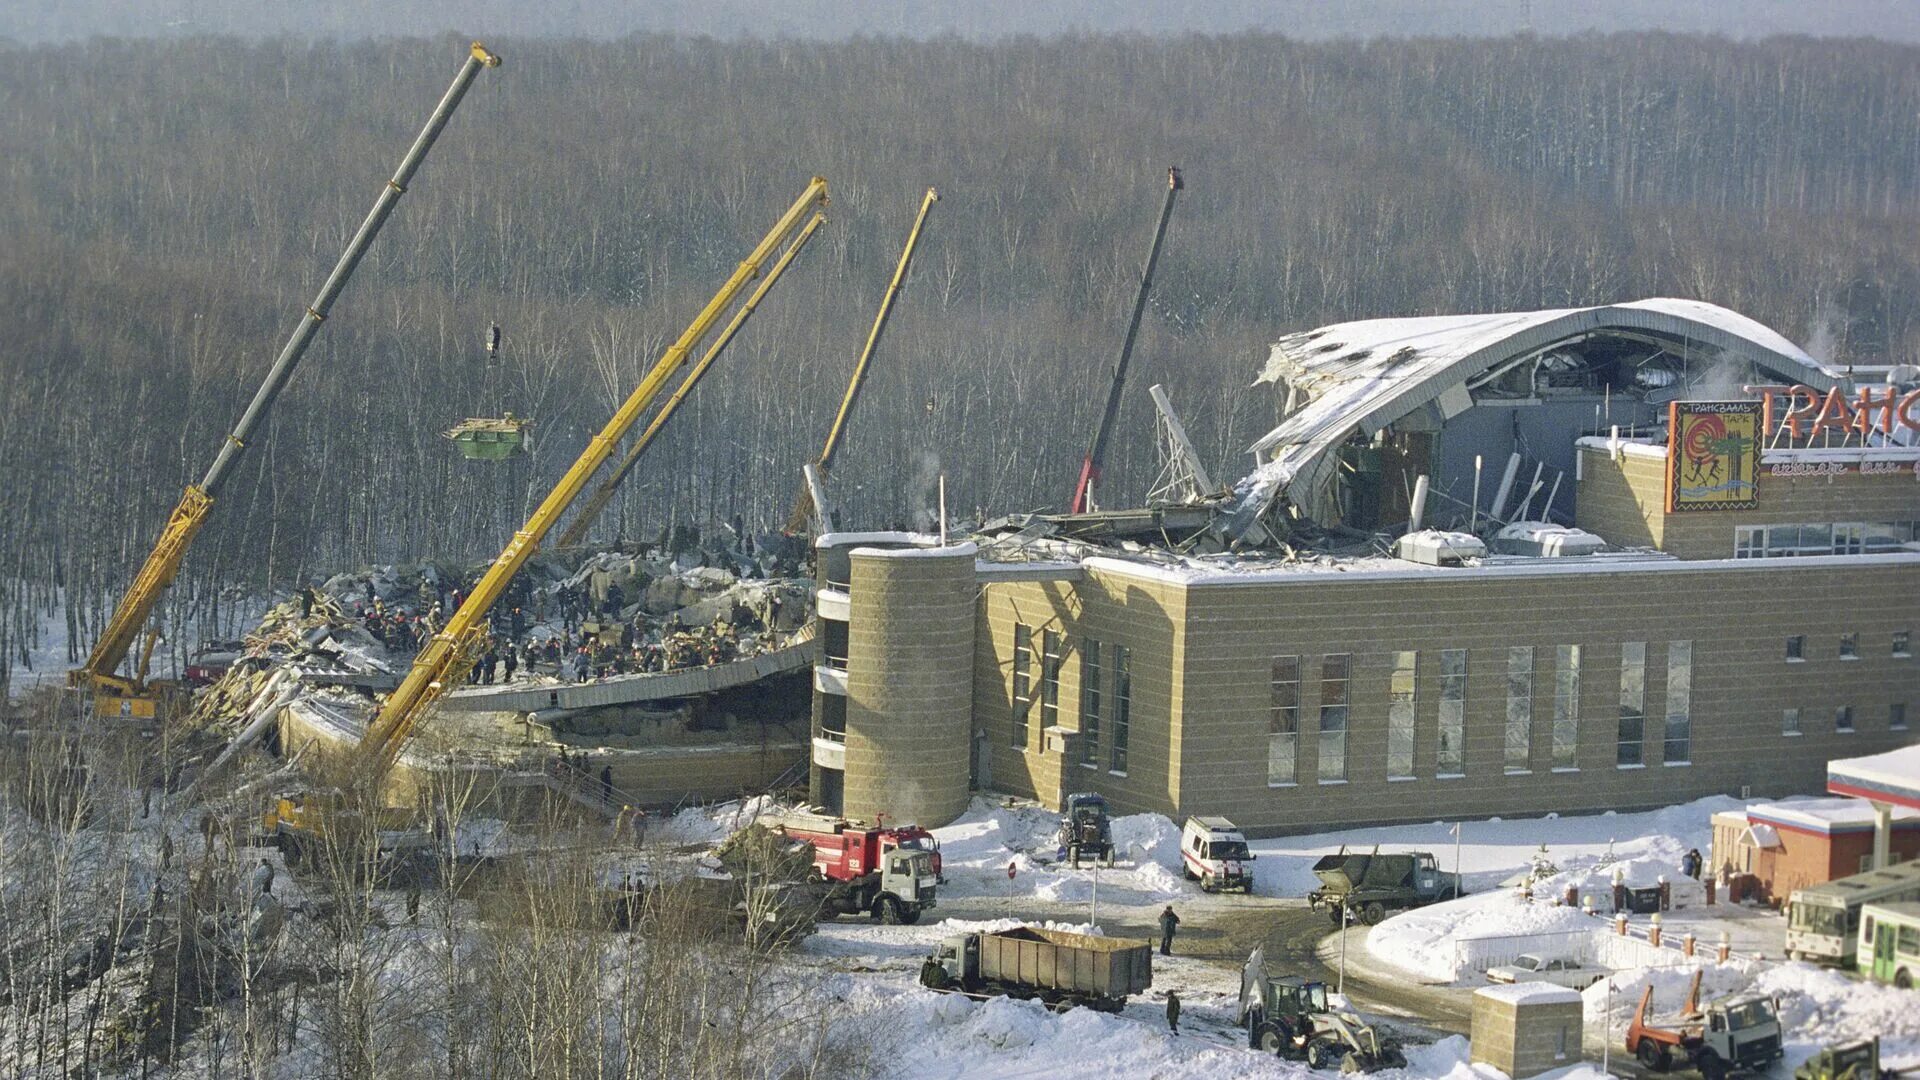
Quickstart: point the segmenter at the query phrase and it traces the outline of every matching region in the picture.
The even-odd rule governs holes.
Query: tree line
[[[1163,381],[1217,474],[1240,476],[1275,404],[1247,386],[1274,337],[1327,322],[1380,316],[1581,305],[1671,294],[1739,309],[1840,362],[1912,361],[1920,344],[1920,256],[1912,249],[1920,174],[1920,49],[1896,44],[1787,38],[1745,43],[1668,34],[1355,43],[1240,36],[767,42],[638,37],[603,43],[492,40],[507,66],[484,74],[346,293],[198,543],[168,611],[174,648],[218,625],[234,598],[285,591],[343,564],[489,557],[812,174],[832,182],[831,220],[652,451],[595,531],[601,541],[651,539],[664,526],[741,519],[755,532],[783,523],[804,462],[816,454],[924,187],[942,194],[831,484],[849,520],[865,527],[914,522],[941,472],[957,516],[1059,508],[1065,501],[1117,347],[1169,163],[1189,182],[1174,214],[1101,502],[1138,501],[1158,470],[1146,384]],[[0,345],[0,670],[19,662],[47,611],[61,611],[84,646],[186,484],[197,478],[462,55],[454,39],[331,43],[190,38],[163,47],[113,40],[0,51],[0,285],[8,329]],[[461,460],[439,433],[460,419],[508,410],[536,418],[533,454],[503,465]],[[491,323],[504,328],[502,359],[489,368],[482,343]]]

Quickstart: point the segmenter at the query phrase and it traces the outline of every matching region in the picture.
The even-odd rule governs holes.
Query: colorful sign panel
[[[1668,513],[1752,509],[1757,505],[1762,403],[1757,401],[1677,401],[1670,403],[1667,467],[1667,508]]]

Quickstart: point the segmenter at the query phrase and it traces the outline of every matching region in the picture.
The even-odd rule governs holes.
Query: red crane
[[[1118,360],[1115,366],[1104,408],[1083,462],[1070,504],[1070,513],[1082,513],[1091,509],[1092,487],[1099,478],[1106,445],[1116,418],[1130,358],[1151,286],[1155,267],[1177,192],[1183,189],[1183,181],[1178,167],[1169,167],[1167,191],[1142,273],[1140,284]]]

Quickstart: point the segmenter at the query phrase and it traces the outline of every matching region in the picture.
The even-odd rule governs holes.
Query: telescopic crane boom
[[[747,321],[802,248],[826,222],[825,214],[818,211],[768,271],[766,277],[728,323],[726,327],[635,441],[618,466],[602,483],[563,533],[557,545],[561,548],[575,547],[585,541],[588,530],[615,494],[619,486],[659,432]]]
[[[1168,187],[1144,267],[1127,329],[1113,374],[1103,411],[1095,429],[1070,501],[1070,512],[1078,514],[1090,510],[1092,490],[1100,475],[1105,449],[1118,413],[1128,367],[1147,299],[1150,293],[1154,271],[1177,193],[1183,189],[1183,180],[1176,166],[1168,169]]]
[[[503,550],[441,630],[419,654],[399,687],[387,698],[360,745],[357,776],[377,793],[379,780],[433,703],[466,674],[486,633],[485,616],[515,576],[634,424],[749,284],[811,214],[827,204],[827,182],[817,176],[672,346],[665,352]]]
[[[870,362],[886,327],[895,301],[902,287],[925,224],[938,197],[937,188],[929,187],[925,195],[864,347],[851,377],[838,412],[820,454],[813,464],[817,476],[823,478],[830,468],[859,392],[863,387]],[[802,533],[813,510],[813,501],[809,486],[802,485],[785,531],[794,534]]]
[[[187,487],[141,570],[137,574],[83,667],[70,672],[69,685],[91,692],[95,711],[145,718],[157,716],[157,695],[144,680],[154,637],[150,635],[132,677],[121,676],[117,672],[161,597],[176,577],[192,541],[205,522],[229,475],[293,374],[299,360],[411,180],[482,68],[499,66],[500,58],[475,41],[465,62],[310,305],[305,309],[258,390],[200,482]]]

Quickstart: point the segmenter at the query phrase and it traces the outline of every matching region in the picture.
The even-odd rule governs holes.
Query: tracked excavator
[[[383,806],[384,781],[394,761],[442,694],[461,683],[485,644],[489,610],[660,393],[785,244],[780,267],[819,226],[828,197],[827,181],[816,176],[675,342],[664,353],[501,552],[440,631],[422,649],[399,687],[384,700],[340,774],[344,782],[335,788],[278,800],[262,822],[268,832],[297,847],[330,840],[337,844],[371,841],[376,834],[390,834],[407,812]]]
[[[177,707],[187,691],[176,683],[147,679],[158,629],[145,630],[157,604],[177,576],[194,539],[210,515],[228,478],[289,380],[318,329],[481,70],[499,66],[500,58],[475,41],[465,62],[312,301],[302,314],[260,387],[200,481],[187,487],[148,557],[124,595],[83,666],[69,673],[69,686],[81,693],[83,706],[94,715],[157,723]],[[120,670],[145,629],[144,640],[130,672]]]

